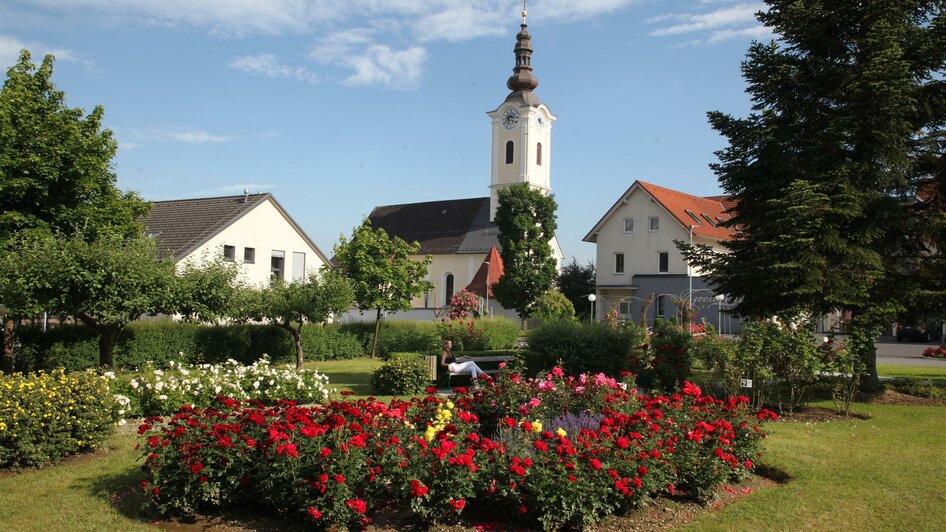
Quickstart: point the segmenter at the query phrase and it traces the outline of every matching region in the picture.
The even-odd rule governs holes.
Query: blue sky
[[[7,69],[25,46],[38,62],[46,52],[57,55],[54,79],[71,104],[88,110],[100,103],[121,146],[115,162],[120,187],[135,190],[151,200],[238,194],[245,188],[274,195],[326,253],[376,205],[487,196],[490,176],[490,122],[485,112],[497,108],[508,92],[504,82],[511,73],[521,0],[0,0],[0,66]],[[528,7],[539,96],[557,116],[551,150],[552,187],[559,205],[559,239],[567,258],[594,260],[594,246],[580,240],[635,178],[701,195],[718,193],[717,180],[708,167],[725,141],[708,127],[705,112],[715,109],[743,116],[750,108],[738,67],[751,40],[772,37],[752,16],[762,3],[725,0],[531,0]]]

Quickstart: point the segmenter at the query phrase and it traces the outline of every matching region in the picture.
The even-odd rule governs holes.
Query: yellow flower
[[[563,428],[559,427],[556,431],[556,434],[561,437],[566,437],[567,433]]]
[[[535,422],[532,422],[533,427],[533,431],[534,433],[538,433],[542,432],[542,427],[543,429],[541,422],[537,421],[533,421]]]
[[[448,401],[446,404],[447,408],[451,410],[453,410],[455,406],[451,401]]]

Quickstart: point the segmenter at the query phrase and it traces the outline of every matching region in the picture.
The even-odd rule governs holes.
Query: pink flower
[[[556,376],[563,376],[564,372],[562,368],[558,366],[557,366],[552,369],[552,373]]]
[[[528,404],[531,408],[535,408],[539,406],[541,404],[541,400],[537,397],[533,397],[529,402]]]
[[[507,365],[507,363],[505,362],[500,362],[498,366],[499,369],[504,369]]]

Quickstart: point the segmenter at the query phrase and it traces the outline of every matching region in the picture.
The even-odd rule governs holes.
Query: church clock
[[[502,116],[502,122],[503,126],[507,129],[512,129],[518,123],[519,117],[519,113],[517,109],[513,107],[507,107]]]

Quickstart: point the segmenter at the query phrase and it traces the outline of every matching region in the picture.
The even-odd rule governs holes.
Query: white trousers
[[[476,380],[483,371],[478,367],[474,361],[464,361],[466,362],[454,363],[449,363],[448,368],[451,373],[470,373],[473,380]]]

